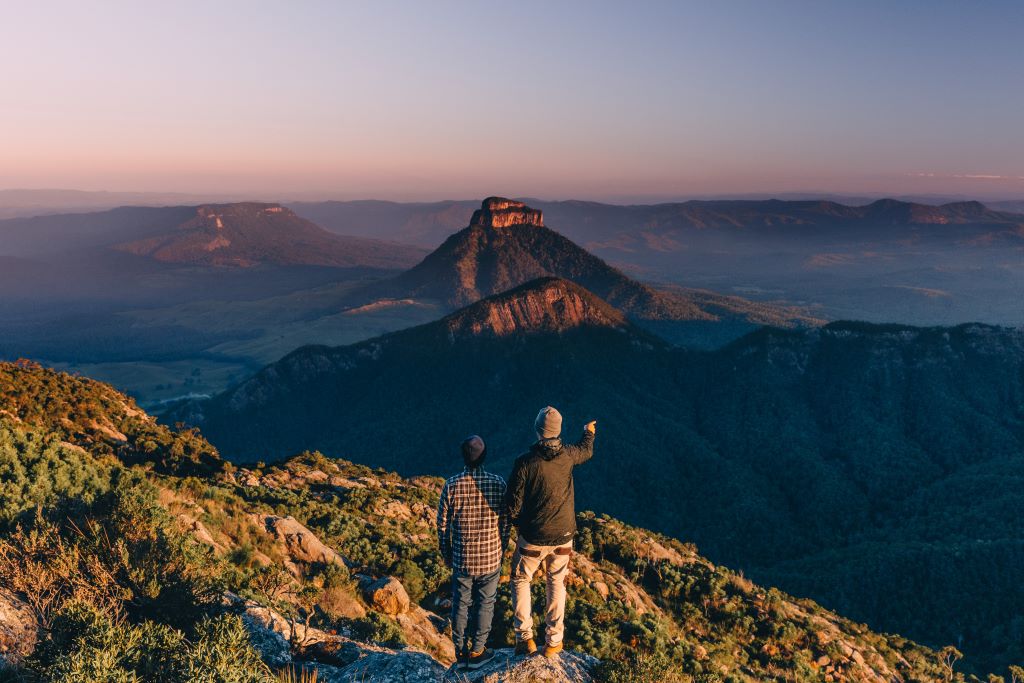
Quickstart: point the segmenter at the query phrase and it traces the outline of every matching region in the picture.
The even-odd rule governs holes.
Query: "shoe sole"
[[[487,664],[496,658],[492,657],[484,661],[472,664],[467,664],[465,667],[466,669],[475,671]]]

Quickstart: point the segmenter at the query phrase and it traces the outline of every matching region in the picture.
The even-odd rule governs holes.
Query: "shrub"
[[[259,655],[251,645],[248,633],[240,617],[232,614],[224,614],[212,619],[205,619],[197,628],[197,639],[189,654],[187,663],[184,668],[185,680],[207,683],[266,683],[274,680],[270,670],[261,660]]]
[[[391,647],[403,647],[406,643],[405,637],[399,625],[392,619],[378,612],[370,611],[366,617],[350,620],[347,625],[351,631],[353,639],[370,641]]]
[[[266,683],[275,680],[250,643],[248,634],[239,616],[226,614],[204,620],[197,626],[192,645],[179,630],[149,621],[138,624],[131,624],[115,618],[90,603],[77,601],[66,604],[55,617],[49,639],[40,646],[29,662],[29,668],[49,683],[137,683],[142,682]]]
[[[396,563],[391,573],[399,579],[412,601],[418,604],[427,595],[426,585],[426,576],[422,569],[414,562],[409,559],[403,559]]]
[[[601,683],[673,683],[683,680],[680,674],[672,669],[672,662],[660,652],[651,652],[631,651],[627,656],[602,662],[595,671],[595,679]]]

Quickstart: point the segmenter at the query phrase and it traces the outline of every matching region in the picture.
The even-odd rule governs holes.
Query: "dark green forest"
[[[308,452],[280,463],[240,470],[222,461],[195,430],[173,431],[157,426],[130,401],[107,386],[26,364],[0,367],[0,529],[0,581],[26,603],[41,627],[38,642],[11,666],[0,666],[0,680],[69,683],[84,681],[213,681],[249,683],[293,680],[294,673],[263,662],[243,618],[223,600],[226,590],[281,612],[297,623],[403,649],[407,635],[394,619],[368,607],[364,617],[348,617],[338,606],[360,601],[356,573],[397,576],[417,603],[437,609],[450,577],[437,555],[431,522],[441,479],[402,476]],[[854,681],[870,674],[906,682],[982,680],[963,671],[956,649],[930,650],[900,636],[884,636],[806,600],[754,584],[743,575],[708,562],[690,545],[589,512],[579,514],[578,550],[568,607],[569,647],[600,657],[595,679],[604,683],[743,683],[802,680]],[[347,566],[312,563],[289,575],[271,541],[247,525],[252,513],[290,515],[347,557]],[[125,439],[94,426],[137,426],[142,421],[169,438],[143,459],[133,450],[111,451],[110,446]],[[182,520],[183,510],[196,515],[221,549],[201,543]],[[290,644],[295,661],[314,666],[322,653],[297,639]],[[498,605],[497,637],[511,638],[509,597],[503,593]],[[169,456],[181,438],[205,455],[202,462]],[[397,510],[427,510],[426,516],[395,514]],[[29,408],[37,402],[49,406],[45,412]]]
[[[530,444],[532,419],[538,407],[554,403],[566,417],[566,439],[586,420],[598,419],[597,456],[577,473],[578,498],[583,505],[697,544],[708,556],[791,592],[808,595],[878,629],[902,633],[933,645],[957,642],[979,668],[1019,660],[1024,652],[1024,585],[1021,581],[1024,458],[1024,332],[980,324],[938,329],[840,322],[805,331],[761,330],[715,353],[678,350],[627,324],[512,336],[454,335],[444,321],[347,347],[300,349],[233,390],[190,411],[208,435],[231,459],[262,458],[309,448],[410,473],[445,473],[454,465],[454,446],[468,433],[483,434],[499,472]]]

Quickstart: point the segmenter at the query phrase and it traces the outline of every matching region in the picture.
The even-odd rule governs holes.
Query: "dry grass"
[[[292,665],[284,668],[278,671],[276,675],[279,683],[318,683],[318,671],[313,668],[309,668]]]

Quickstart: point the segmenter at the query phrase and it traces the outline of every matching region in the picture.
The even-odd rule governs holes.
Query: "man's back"
[[[448,479],[442,490],[437,519],[442,553],[451,558],[453,569],[471,575],[487,574],[500,566],[502,552],[509,533],[509,525],[503,510],[503,502],[506,491],[506,483],[500,476],[486,472],[482,467],[467,469]]]
[[[593,452],[594,433],[586,430],[577,444],[564,445],[559,438],[542,439],[535,443],[528,452],[517,459],[513,468],[506,500],[510,518],[519,530],[520,536],[531,543],[539,545],[559,545],[571,540],[576,531],[573,468],[589,460]]]

